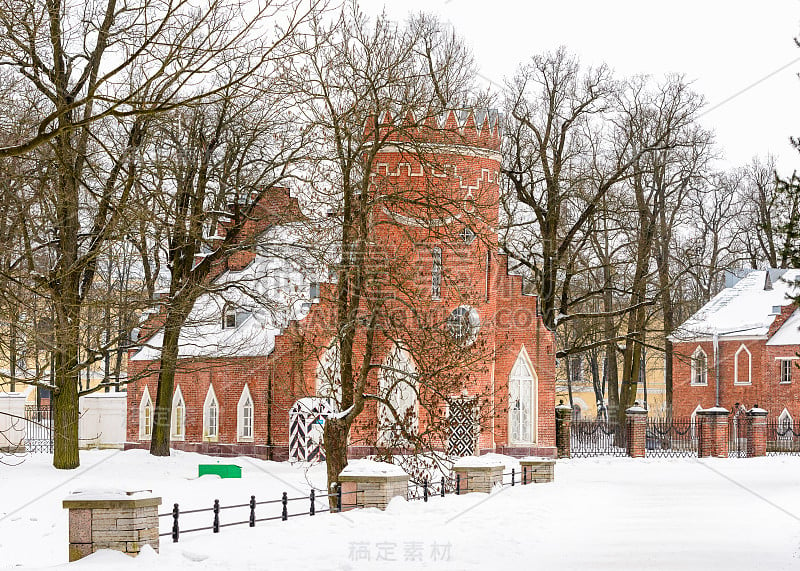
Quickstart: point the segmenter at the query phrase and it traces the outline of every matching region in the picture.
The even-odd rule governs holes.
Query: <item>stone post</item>
[[[359,507],[374,507],[385,510],[392,497],[401,497],[407,500],[409,476],[398,466],[384,462],[378,462],[363,460],[351,460],[348,465],[339,476],[339,481],[342,491],[342,512]]]
[[[496,484],[502,484],[504,465],[496,460],[489,460],[481,457],[469,456],[460,459],[455,463],[452,470],[459,481],[459,494],[473,492],[489,493]]]
[[[766,455],[767,419],[768,411],[760,408],[755,404],[746,414],[748,422],[747,431],[747,457],[757,457]]]
[[[646,456],[646,439],[647,417],[647,410],[640,406],[636,405],[626,409],[626,425],[627,455],[633,458],[642,458]]]
[[[522,474],[520,474],[520,480],[523,484],[552,482],[554,479],[554,473],[555,459],[531,456],[520,459],[520,463]]]
[[[721,407],[713,407],[713,408],[697,411],[697,417],[699,425],[698,458],[709,457],[728,458],[728,434],[729,424],[728,419],[729,411]]]
[[[556,434],[557,458],[570,458],[570,426],[572,414],[572,408],[564,404],[562,399],[555,410],[556,418]]]
[[[149,545],[159,551],[159,525],[157,509],[162,499],[143,492],[129,493],[116,490],[98,490],[72,494],[63,501],[63,507],[69,510],[69,562],[76,561],[100,549],[112,549],[136,556],[144,545]]]
[[[25,452],[25,409],[26,397],[21,393],[0,393],[0,452]]]

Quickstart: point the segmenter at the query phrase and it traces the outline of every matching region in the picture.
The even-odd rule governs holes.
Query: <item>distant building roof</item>
[[[274,226],[261,234],[257,242],[255,260],[240,270],[227,270],[214,280],[212,289],[198,298],[185,325],[181,329],[179,340],[179,358],[261,356],[271,354],[276,338],[290,321],[304,318],[310,311],[309,282],[320,281],[321,271],[308,253],[308,224],[291,223],[280,226]],[[163,328],[155,333],[131,358],[135,361],[159,360],[163,342]],[[237,314],[230,327],[222,326],[226,309]]]
[[[781,270],[750,270],[736,281],[739,271],[726,274],[726,284],[730,278],[732,285],[724,289],[679,327],[670,337],[674,341],[694,341],[713,338],[716,334],[720,339],[741,337],[758,338],[766,338],[773,322],[784,306],[790,306],[793,302],[792,296],[800,295],[800,269]],[[784,332],[793,321],[795,330],[800,324],[800,318],[794,315],[776,332],[775,337],[782,333],[785,338],[800,339],[798,332]]]

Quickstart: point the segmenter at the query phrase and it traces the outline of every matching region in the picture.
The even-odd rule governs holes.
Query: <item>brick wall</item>
[[[472,115],[460,131],[451,114],[443,132],[429,132],[429,138],[449,143],[448,133],[458,129],[457,147],[443,147],[426,161],[420,161],[391,147],[377,156],[375,186],[388,197],[373,219],[374,256],[394,268],[386,287],[391,287],[390,310],[410,324],[408,335],[414,337],[413,319],[426,315],[427,322],[444,323],[452,310],[466,304],[478,310],[481,324],[478,342],[486,357],[463,372],[466,394],[487,396],[484,413],[493,418],[479,433],[479,448],[522,454],[555,454],[555,372],[554,339],[537,314],[537,297],[523,294],[522,278],[508,274],[507,257],[498,254],[496,229],[499,197],[499,135],[496,124],[476,126]],[[320,300],[302,322],[294,323],[276,339],[275,349],[269,356],[184,361],[176,379],[186,402],[186,439],[176,446],[224,451],[255,450],[254,446],[272,445],[281,455],[288,444],[288,410],[298,398],[313,395],[319,357],[334,337],[335,325],[334,287],[323,283]],[[528,357],[534,380],[535,427],[530,442],[509,441],[508,379],[520,353]],[[355,454],[372,453],[376,437],[377,404],[369,400],[352,433],[351,445]],[[128,439],[132,444],[139,441],[139,406],[144,385],[155,402],[155,372],[130,385]],[[237,403],[246,382],[254,401],[254,443],[237,443]],[[202,409],[209,386],[213,386],[220,405],[220,427],[218,443],[202,442]],[[431,248],[442,248],[442,288],[438,300],[431,297]],[[390,341],[378,337],[372,363],[380,364],[392,348]],[[243,251],[224,263],[234,268],[247,263],[252,254]],[[158,364],[132,362],[131,378]],[[440,226],[413,223],[423,217],[450,221]],[[368,377],[367,391],[378,390],[377,368]],[[467,227],[477,234],[470,244],[458,237]],[[391,193],[403,194],[402,209],[392,207]],[[363,349],[364,335],[360,331],[355,345]],[[428,420],[422,411],[419,421],[421,431]],[[247,227],[242,235],[250,235],[258,229]],[[408,207],[409,199],[425,207]],[[411,306],[417,312],[412,315],[406,310]]]
[[[785,407],[795,419],[800,417],[800,369],[793,367],[792,383],[781,385],[779,357],[793,358],[800,352],[800,345],[778,346],[767,346],[765,340],[738,340],[734,341],[720,341],[720,405],[732,411],[737,402],[749,408],[756,404],[769,411],[770,418],[777,418]],[[716,372],[714,365],[714,353],[712,342],[675,343],[674,374],[673,378],[674,392],[673,401],[675,415],[679,417],[690,416],[697,406],[708,408],[715,405],[715,394]],[[698,346],[702,346],[708,356],[708,382],[706,386],[691,386],[691,356]],[[743,344],[752,354],[752,372],[750,384],[735,384],[735,355]],[[743,353],[739,353],[741,367]]]

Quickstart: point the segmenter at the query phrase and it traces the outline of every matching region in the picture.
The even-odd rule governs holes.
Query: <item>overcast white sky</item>
[[[451,22],[472,47],[484,76],[500,84],[529,56],[563,45],[589,63],[607,62],[619,75],[681,73],[694,82],[695,90],[705,95],[708,107],[702,123],[714,130],[725,157],[725,164],[732,166],[748,163],[754,156],[776,155],[781,172],[800,170],[800,155],[789,146],[788,136],[800,136],[800,50],[793,41],[800,33],[800,0],[675,0],[657,3],[644,0],[481,0],[364,0],[364,8],[375,13],[384,7],[393,18],[403,20],[411,10],[437,13],[443,20]],[[793,61],[788,67],[724,104],[726,99]]]

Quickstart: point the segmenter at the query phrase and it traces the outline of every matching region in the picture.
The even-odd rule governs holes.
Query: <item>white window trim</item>
[[[214,391],[213,385],[210,385],[206,397],[203,408],[203,427],[202,440],[208,442],[216,442],[219,440],[220,416],[220,411],[219,402]],[[216,406],[216,433],[212,435],[209,434],[210,427],[209,418],[210,407],[213,401]]]
[[[241,395],[237,405],[237,440],[241,442],[254,442],[254,426],[255,422],[254,413],[255,412],[254,401],[250,392],[248,384],[245,384]],[[251,411],[250,422],[250,436],[244,436],[244,408],[245,404],[248,399],[250,400]]]
[[[234,330],[238,328],[249,318],[251,311],[241,307],[238,307],[230,303],[226,303],[222,310],[222,318],[221,320],[222,330]],[[233,316],[233,325],[228,325],[228,317]]]
[[[152,436],[152,432],[154,415],[154,409],[148,386],[145,386],[139,406],[139,440],[150,440]],[[146,415],[146,410],[149,405],[150,411],[150,419],[149,434],[146,428],[147,428]]]
[[[507,400],[509,411],[507,420],[508,440],[509,445],[516,446],[529,446],[536,445],[538,441],[538,376],[531,360],[524,345],[523,345],[509,372],[508,383],[509,383]],[[530,411],[531,417],[531,441],[518,441],[513,439],[512,420],[510,412],[510,390],[511,374],[521,358],[531,376],[531,407]]]
[[[184,441],[186,436],[186,404],[180,386],[178,385],[175,390],[172,402],[171,420],[170,427],[170,439],[176,441]],[[182,420],[181,425],[182,431],[179,435],[177,432],[178,422],[178,403],[182,404]]]
[[[748,348],[743,343],[737,350],[734,356],[734,385],[752,385],[752,355]],[[739,356],[743,351],[746,352],[748,357],[747,377],[747,381],[740,381]]]
[[[779,357],[775,359],[779,364],[779,385],[792,385],[792,362],[798,358],[796,357]],[[784,362],[789,364],[789,380],[784,382],[783,378],[783,367]]]
[[[793,430],[794,427],[793,418],[786,407],[778,417],[778,431],[780,432],[782,429],[782,424],[784,419],[788,418],[790,426]],[[792,434],[788,434],[780,435],[779,433],[778,438],[782,440],[788,440],[792,438]]]
[[[690,417],[690,422],[692,438],[697,439],[699,435],[697,419],[697,412],[703,410],[702,406],[699,403],[692,413]]]
[[[690,386],[708,386],[708,355],[699,344],[691,356],[690,379]],[[705,356],[705,370],[703,376],[705,380],[703,383],[695,382],[696,374],[696,358],[700,352]]]

